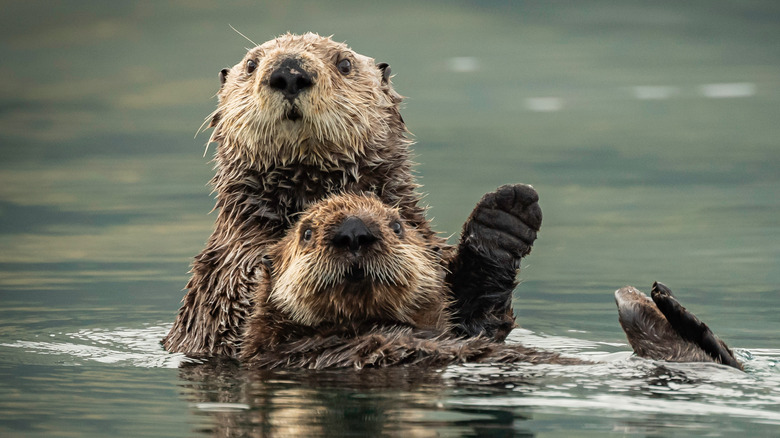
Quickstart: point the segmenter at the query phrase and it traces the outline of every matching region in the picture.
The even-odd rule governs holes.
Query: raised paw
[[[656,281],[652,286],[651,295],[653,301],[664,316],[680,337],[697,345],[709,355],[714,361],[742,369],[741,365],[727,345],[714,334],[709,327],[678,302],[668,287]]]
[[[538,203],[538,195],[532,186],[523,184],[501,186],[495,191],[484,195],[475,208],[465,225],[462,237],[462,245],[466,245],[476,253],[489,257],[499,263],[508,262],[518,263],[521,258],[529,253],[536,238],[542,222],[542,213]]]
[[[675,329],[682,338],[698,344],[701,340],[704,333],[708,332],[709,328],[694,315],[678,302],[669,288],[662,283],[654,282],[652,286],[651,293],[652,300],[667,320]]]

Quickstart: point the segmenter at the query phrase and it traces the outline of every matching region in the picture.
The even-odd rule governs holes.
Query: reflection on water
[[[200,2],[5,2],[0,25],[0,294],[0,436],[66,436],[443,435],[609,436],[638,435],[776,436],[780,406],[778,319],[780,272],[780,154],[777,109],[780,105],[780,3],[770,1],[592,2],[330,2],[232,2],[219,5]],[[436,229],[447,235],[457,232],[480,195],[506,182],[528,182],[538,189],[545,218],[538,243],[525,261],[514,304],[520,325],[512,340],[602,362],[591,366],[466,366],[432,369],[246,372],[233,362],[202,363],[164,352],[158,344],[178,309],[191,258],[203,247],[215,218],[207,185],[212,165],[202,156],[208,132],[192,139],[205,116],[214,110],[218,71],[242,58],[246,41],[229,28],[230,24],[257,42],[288,30],[331,35],[392,68],[396,90],[408,97],[402,113],[415,137],[418,169]],[[656,279],[670,285],[685,304],[736,350],[747,366],[745,375],[714,365],[659,364],[629,357],[611,293],[627,283],[645,289]]]
[[[508,340],[593,360],[597,364],[572,366],[511,364],[470,364],[438,369],[411,367],[381,369],[308,371],[298,370],[246,371],[235,361],[197,361],[163,351],[158,343],[170,325],[157,325],[134,329],[84,329],[71,333],[51,334],[44,340],[0,344],[3,352],[18,349],[39,358],[25,358],[26,363],[54,363],[60,366],[89,368],[90,363],[111,364],[113,369],[178,368],[177,392],[201,427],[198,432],[209,436],[280,435],[289,436],[326,436],[401,434],[424,436],[482,433],[535,433],[547,430],[562,433],[574,432],[583,425],[606,432],[616,427],[637,433],[662,433],[671,430],[698,431],[705,418],[711,428],[750,429],[769,433],[780,425],[780,349],[736,350],[747,372],[713,364],[678,364],[649,361],[631,356],[625,344],[543,335],[518,328]],[[119,387],[139,385],[138,377],[112,382]],[[111,368],[102,372],[95,370],[92,378],[103,379],[112,375]],[[549,421],[564,421],[560,427],[552,428]]]
[[[617,424],[641,432],[699,428],[698,422],[705,419],[715,428],[721,425],[732,428],[750,427],[757,431],[770,431],[780,425],[778,387],[780,376],[772,367],[780,357],[776,354],[770,361],[750,362],[750,375],[716,365],[656,364],[647,361],[618,359],[603,364],[583,366],[465,365],[442,370],[408,369],[309,372],[287,371],[253,373],[202,365],[182,368],[180,377],[192,383],[188,399],[195,401],[194,408],[211,417],[215,424],[214,435],[223,436],[238,430],[297,436],[407,434],[431,436],[465,433],[531,433],[549,429],[563,434],[575,432],[582,422],[572,430],[565,425],[552,428],[545,418],[566,422],[569,417],[591,417],[585,423],[596,430],[609,431]],[[214,385],[215,376],[225,376],[226,380]]]

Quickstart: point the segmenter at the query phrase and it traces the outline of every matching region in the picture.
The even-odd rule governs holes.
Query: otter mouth
[[[365,269],[357,264],[354,264],[349,268],[345,274],[346,279],[351,282],[357,282],[361,281],[365,279],[366,275]]]
[[[296,105],[293,104],[291,108],[285,113],[285,118],[286,120],[295,121],[302,119],[302,115],[299,109]]]

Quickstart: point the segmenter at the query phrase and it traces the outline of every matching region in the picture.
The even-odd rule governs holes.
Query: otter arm
[[[418,331],[402,326],[383,327],[379,326],[358,334],[317,333],[277,345],[275,349],[261,352],[248,358],[244,363],[250,368],[304,368],[317,369],[350,367],[355,368],[398,366],[405,365],[444,366],[456,363],[539,363],[575,365],[591,363],[580,359],[562,356],[557,353],[537,350],[517,344],[513,345],[495,342],[480,336],[466,338],[452,337],[437,331]]]
[[[742,369],[741,365],[734,356],[731,350],[711,331],[707,325],[700,320],[677,301],[668,287],[661,283],[655,282],[652,287],[651,296],[657,307],[663,314],[669,323],[681,337],[697,345],[717,362],[737,368]]]
[[[172,328],[162,342],[164,347],[171,352],[179,352],[194,356],[222,356],[235,357],[240,347],[244,321],[251,311],[252,293],[265,276],[262,261],[269,245],[278,239],[278,232],[274,232],[272,227],[262,225],[271,223],[258,221],[242,228],[221,226],[221,222],[235,220],[236,214],[231,215],[232,210],[228,205],[220,213],[216,229],[209,240],[205,249],[194,259],[191,270],[192,276],[187,285],[187,292]],[[219,231],[224,229],[233,230],[230,234]],[[237,219],[247,222],[242,216]]]
[[[450,265],[450,273],[447,279],[452,289],[454,301],[452,308],[458,331],[469,336],[484,335],[496,340],[503,340],[515,325],[511,301],[513,291],[517,284],[516,275],[519,269],[521,258],[529,253],[541,224],[542,216],[536,191],[529,185],[518,184],[502,186],[494,192],[486,194],[479,202],[466,222],[463,229],[457,255]]]

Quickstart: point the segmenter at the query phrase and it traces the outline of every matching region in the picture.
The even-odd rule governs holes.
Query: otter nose
[[[313,84],[312,76],[302,68],[300,63],[297,59],[291,58],[285,60],[279,67],[272,72],[269,78],[269,87],[282,93],[287,100],[292,100],[296,98],[300,92],[312,86]]]
[[[369,246],[378,240],[376,236],[370,231],[362,220],[357,217],[352,216],[343,221],[337,230],[332,240],[332,244],[338,248],[348,248],[350,251],[357,252],[360,248]]]

